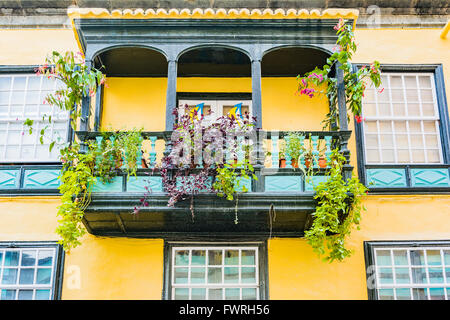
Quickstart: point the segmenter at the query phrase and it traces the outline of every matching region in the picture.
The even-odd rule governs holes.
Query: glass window
[[[56,146],[50,153],[49,148],[51,141],[58,140],[64,143],[67,139],[69,118],[68,117],[68,112],[54,108],[44,102],[47,95],[56,90],[61,86],[61,82],[32,74],[17,74],[13,75],[0,75],[0,162],[8,162],[17,161],[24,162],[59,161],[59,151]],[[33,128],[33,133],[30,135],[27,128],[22,124],[27,118],[34,121]],[[44,144],[40,143],[39,132],[45,128]],[[48,122],[51,115],[52,123]],[[43,115],[47,115],[44,120]]]
[[[251,107],[252,103],[251,100],[179,100],[180,114],[185,114],[189,113],[190,115],[199,117],[203,114],[203,124],[206,126],[214,122],[218,118],[225,115],[235,115],[238,119],[242,116],[247,114],[251,115]]]
[[[366,160],[367,164],[401,164],[434,163],[438,164],[443,162],[441,144],[439,116],[434,81],[434,75],[430,73],[383,73],[382,78],[384,90],[380,92],[372,87],[367,89],[363,101],[363,112],[364,120],[363,125]]]
[[[15,248],[13,249],[0,247],[0,300],[47,300],[51,299],[55,287],[54,278],[54,274],[56,271],[56,249],[47,247],[43,248]]]
[[[258,254],[258,247],[215,247],[205,246],[203,247],[172,247],[171,282],[171,299],[178,299],[201,300],[221,300],[225,299],[242,300],[253,300],[259,298],[259,281]]]
[[[387,247],[383,246],[374,248],[374,255],[376,283],[376,298],[383,300],[447,300],[450,296],[450,247]]]

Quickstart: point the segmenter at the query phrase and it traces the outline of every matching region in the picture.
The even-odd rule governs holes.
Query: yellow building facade
[[[450,238],[449,113],[450,95],[446,91],[450,78],[450,41],[443,27],[359,27],[357,10],[327,10],[236,11],[149,11],[111,12],[106,10],[70,9],[71,28],[52,29],[30,28],[0,29],[0,65],[3,97],[11,91],[2,123],[0,199],[0,281],[1,299],[39,298],[68,299],[126,299],[223,298],[228,297],[283,300],[294,299],[450,299]],[[171,225],[176,219],[166,211],[151,212],[132,218],[132,205],[128,212],[112,213],[122,217],[126,233],[107,216],[94,215],[103,209],[93,201],[94,209],[87,214],[88,233],[81,239],[82,245],[65,253],[56,243],[57,211],[60,201],[57,191],[58,160],[50,155],[47,161],[8,151],[8,145],[27,145],[20,135],[13,135],[15,117],[12,100],[16,78],[27,77],[53,51],[82,51],[94,66],[105,65],[107,79],[99,100],[98,130],[127,130],[139,128],[152,133],[170,130],[167,125],[167,107],[170,99],[180,105],[187,101],[205,102],[215,106],[225,106],[225,101],[248,101],[252,114],[260,114],[259,125],[265,131],[320,131],[329,106],[326,97],[298,96],[296,75],[309,71],[324,60],[332,48],[318,31],[311,36],[316,47],[306,42],[290,44],[274,35],[275,46],[263,37],[265,26],[257,27],[256,21],[292,24],[292,31],[329,28],[340,18],[349,19],[355,23],[355,36],[358,48],[352,62],[355,66],[367,65],[375,59],[381,62],[386,98],[373,91],[373,100],[368,93],[363,104],[364,121],[360,124],[352,119],[348,129],[352,131],[348,144],[353,172],[371,189],[365,197],[360,229],[352,231],[347,243],[353,254],[341,262],[325,262],[317,256],[302,235],[304,221],[293,212],[283,211],[283,203],[274,204],[279,220],[273,220],[274,230],[244,234],[252,227],[252,221],[246,221],[245,211],[238,212],[244,229],[214,238],[218,226],[190,232]],[[135,42],[132,31],[124,37],[124,31],[135,27],[133,23],[160,21],[172,27],[172,21],[187,21],[185,40],[191,35],[195,46],[178,51],[178,57],[172,51],[160,52],[166,43],[152,33],[143,34],[149,46]],[[251,37],[240,39],[242,51],[229,42],[217,40],[227,30],[214,23],[230,20],[237,25],[245,21],[261,33],[264,45],[253,47]],[[278,176],[271,173],[271,178],[264,177],[265,190],[274,199],[288,193],[294,198],[312,192],[303,181],[297,192],[291,182],[269,185]],[[192,21],[201,24],[203,19],[208,21],[207,27],[218,38],[207,46],[200,46]],[[225,258],[215,266],[223,272],[223,284],[209,285],[211,262],[219,250]],[[98,193],[105,201],[124,191],[105,186]],[[37,277],[29,283],[25,275],[27,253]],[[140,219],[162,225],[158,230],[137,226]],[[239,269],[239,285],[224,279]],[[196,270],[206,278],[204,287],[194,281]],[[170,78],[170,64],[174,60],[177,64],[176,78]],[[255,61],[259,64],[260,86],[255,86]],[[158,138],[156,149],[160,160],[165,143]],[[139,69],[134,60],[156,66]],[[252,286],[244,281],[253,277],[257,284]],[[261,200],[265,215],[271,209]],[[227,267],[236,251],[239,258]],[[106,41],[96,41],[103,31]],[[265,159],[265,166],[269,168],[273,159]],[[160,31],[172,40],[172,33]],[[206,255],[210,267],[202,264]],[[100,27],[107,24],[111,29],[105,31]],[[255,92],[260,92],[260,103],[255,96]],[[400,144],[401,139],[407,139],[406,146]],[[405,124],[406,132],[397,129]],[[284,35],[291,40],[289,30]],[[42,177],[40,169],[48,173]],[[295,227],[284,227],[291,222]]]

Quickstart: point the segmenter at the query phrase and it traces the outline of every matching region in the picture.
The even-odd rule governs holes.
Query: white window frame
[[[13,248],[0,247],[0,252],[4,253],[0,262],[0,301],[1,299],[1,290],[16,290],[15,295],[15,300],[18,300],[19,290],[33,290],[33,296],[32,300],[35,300],[36,290],[49,290],[49,300],[53,300],[55,284],[54,282],[57,265],[57,253],[56,248],[52,247],[31,247]],[[4,269],[13,268],[18,270],[16,281],[16,284],[2,284]],[[51,269],[50,282],[49,284],[36,284],[37,276],[37,270],[40,268]],[[52,266],[38,266],[38,257],[39,251],[52,251]],[[19,284],[20,276],[22,269],[35,269],[33,284]],[[35,266],[22,266],[21,264],[23,251],[35,251],[36,253]],[[6,256],[6,252],[19,252],[18,265],[16,266],[5,266]]]
[[[390,83],[391,76],[402,76],[403,102],[392,101],[392,95],[389,89],[389,100],[385,102],[379,102],[376,89],[371,88],[374,92],[374,101],[368,101],[365,103],[376,104],[376,116],[367,116],[364,112],[364,98],[362,108],[364,120],[362,128],[362,137],[364,145],[364,151],[366,155],[366,165],[409,165],[432,164],[444,164],[440,125],[440,118],[435,84],[434,79],[434,73],[430,72],[383,72],[382,75],[387,75],[388,83],[383,83],[382,87],[393,89],[400,89],[396,87],[391,88]],[[394,162],[383,162],[381,139],[380,121],[387,121],[391,123],[392,134],[393,138],[393,147],[388,150],[393,150],[394,154]],[[416,80],[418,97],[418,103],[420,106],[420,116],[408,116],[408,104],[404,76],[415,76]],[[396,135],[394,121],[405,121],[406,129],[406,133],[408,140],[408,149],[401,150],[408,150],[410,162],[398,162],[398,149],[396,145]],[[421,98],[421,88],[419,80],[419,76],[429,76],[430,80],[435,116],[423,116],[423,102]],[[428,135],[424,131],[423,121],[434,121],[435,123],[438,145],[436,149],[426,148],[425,136]],[[409,121],[420,121],[423,144],[423,148],[416,148],[412,147],[410,139]],[[402,102],[405,106],[405,116],[394,116],[393,104]],[[389,104],[392,116],[379,116],[379,103]],[[412,150],[424,150],[424,162],[413,162]],[[428,162],[427,150],[438,150],[439,154],[439,162]],[[378,148],[368,146],[366,134],[377,135],[378,143]],[[364,122],[366,121],[375,122],[377,127],[377,133],[367,133]],[[379,162],[368,161],[368,150],[378,150]]]
[[[5,137],[5,143],[0,144],[0,163],[22,162],[26,163],[47,162],[59,162],[59,153],[56,145],[50,154],[48,150],[44,156],[37,156],[37,146],[40,146],[39,135],[40,130],[49,125],[48,131],[48,135],[54,139],[54,126],[57,125],[65,126],[61,139],[63,143],[67,141],[69,130],[69,112],[55,112],[55,107],[52,106],[51,113],[46,115],[52,117],[52,123],[48,123],[48,117],[45,118],[45,122],[42,122],[42,115],[40,115],[40,109],[39,105],[42,105],[42,101],[39,101],[36,115],[25,115],[26,106],[28,105],[26,99],[24,98],[22,113],[19,115],[12,115],[11,110],[14,78],[26,77],[25,87],[23,91],[25,95],[29,92],[28,87],[29,78],[34,77],[41,77],[41,79],[38,90],[31,90],[37,92],[40,99],[45,94],[52,91],[43,89],[43,84],[46,80],[44,75],[38,76],[32,73],[7,73],[0,74],[0,78],[12,78],[9,90],[0,90],[2,92],[9,92],[8,113],[6,116],[0,114],[0,125],[6,124]],[[18,124],[23,132],[19,137],[20,141],[12,145],[19,147],[19,158],[6,158],[7,146],[12,146],[8,142],[8,136],[10,132],[10,126],[13,124]],[[27,118],[34,121],[33,127],[34,141],[33,145],[28,144],[25,146],[32,146],[34,157],[27,158],[21,157],[23,145],[24,135],[29,135],[28,128],[22,124]],[[51,141],[47,141],[42,145],[48,148]],[[57,86],[56,82],[52,89],[56,90]],[[36,105],[34,103],[30,105]]]
[[[253,113],[252,106],[252,100],[219,100],[215,99],[215,100],[206,99],[202,100],[198,99],[192,100],[186,99],[182,99],[184,100],[179,100],[179,109],[181,115],[185,113],[184,105],[197,105],[201,103],[205,103],[207,105],[211,105],[211,113],[212,111],[211,117],[205,116],[203,122],[205,126],[212,124],[215,120],[223,115],[223,106],[228,105],[235,105],[241,103],[244,105],[248,105],[250,117],[251,117]]]
[[[414,300],[413,291],[414,288],[426,289],[428,300],[431,300],[430,289],[437,288],[443,288],[444,292],[445,300],[449,300],[450,294],[450,278],[447,280],[446,273],[446,268],[450,268],[450,265],[445,263],[444,250],[450,251],[450,246],[378,246],[373,249],[373,259],[372,263],[375,265],[376,295],[377,299],[380,299],[380,294],[379,290],[388,289],[393,289],[394,299],[397,300],[396,289],[410,289],[410,298]],[[427,283],[413,283],[413,277],[412,270],[414,267],[419,268],[424,268],[426,273]],[[408,268],[409,272],[409,277],[410,283],[397,283],[395,268]],[[443,282],[441,283],[430,283],[429,268],[442,268]],[[377,256],[377,251],[390,251],[391,266],[386,266],[378,265]],[[424,253],[425,265],[412,265],[411,260],[410,251],[423,251]],[[441,265],[428,265],[428,259],[427,250],[440,251],[441,261]],[[394,260],[394,251],[405,251],[406,249],[408,264],[406,265],[395,265]],[[380,281],[380,274],[379,269],[386,269],[390,268],[392,272],[392,284],[382,284]]]
[[[260,282],[259,246],[230,246],[224,245],[218,246],[214,245],[194,246],[178,246],[174,245],[171,249],[170,278],[171,287],[170,294],[170,299],[175,299],[175,289],[180,288],[185,288],[189,289],[189,300],[191,300],[191,288],[205,288],[206,292],[206,300],[209,300],[208,293],[208,289],[222,289],[222,296],[225,300],[225,289],[230,288],[240,288],[240,298],[242,301],[242,289],[247,288],[256,288],[256,300],[260,299]],[[193,284],[190,283],[190,277],[192,250],[201,250],[206,251],[205,256],[205,283]],[[222,250],[222,265],[214,265],[214,267],[222,267],[222,283],[218,284],[207,284],[208,275],[209,257],[208,252],[212,250]],[[190,260],[188,266],[178,266],[184,268],[188,268],[188,284],[175,284],[175,252],[178,250],[185,251],[189,251]],[[225,283],[224,279],[225,277],[224,267],[239,267],[239,283]],[[244,267],[255,267],[255,283],[242,283],[241,268]],[[239,250],[239,265],[225,265],[225,250]],[[240,259],[242,250],[251,250],[255,252],[255,265],[242,265]]]

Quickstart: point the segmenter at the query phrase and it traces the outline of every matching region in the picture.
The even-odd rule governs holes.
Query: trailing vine
[[[358,178],[354,176],[346,181],[343,175],[343,167],[346,160],[344,156],[340,154],[338,149],[334,149],[331,155],[331,168],[326,174],[327,180],[318,184],[314,188],[315,194],[314,198],[318,200],[318,204],[314,213],[312,213],[313,220],[311,228],[305,231],[305,236],[308,242],[319,256],[325,255],[325,260],[331,262],[335,260],[341,261],[345,258],[351,255],[352,251],[345,247],[345,239],[351,232],[354,225],[359,226],[361,215],[361,211],[366,209],[362,206],[361,199],[367,192],[367,188],[359,182]]]

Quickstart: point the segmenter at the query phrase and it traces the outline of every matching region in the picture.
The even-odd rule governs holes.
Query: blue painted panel
[[[0,170],[0,189],[12,189],[19,188],[20,170],[16,169],[18,170]]]
[[[162,182],[162,177],[156,176],[136,176],[138,177],[130,176],[127,182],[127,192],[146,192],[145,187],[148,187],[150,192],[161,192],[163,191]]]
[[[92,190],[92,192],[122,192],[123,190],[122,184],[123,178],[122,176],[117,176],[112,179],[111,183],[102,183],[97,177],[97,181]]]
[[[41,169],[34,170],[25,170],[24,176],[23,189],[55,189],[59,187],[60,183],[58,177],[60,174],[60,170],[56,169],[49,170]]]
[[[411,169],[411,183],[413,187],[446,187],[450,186],[450,182],[448,169],[442,168],[438,168],[436,169]]]
[[[247,192],[251,192],[252,190],[252,179],[250,178],[239,178],[240,187],[236,190],[239,192],[243,192],[244,187],[245,187]]]
[[[308,192],[312,192],[314,191],[314,187],[318,185],[319,183],[327,181],[328,177],[326,176],[314,176],[307,178],[307,180],[305,182],[305,191]]]
[[[406,178],[406,174],[404,169],[367,169],[367,177],[368,187],[372,188],[383,187],[383,188],[390,187],[407,187]]]
[[[265,191],[272,191],[279,192],[292,191],[301,192],[301,185],[302,180],[301,176],[277,176],[265,176]]]

